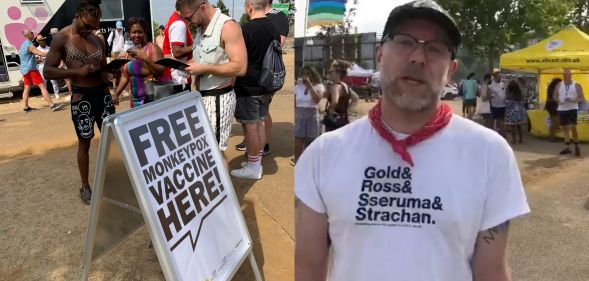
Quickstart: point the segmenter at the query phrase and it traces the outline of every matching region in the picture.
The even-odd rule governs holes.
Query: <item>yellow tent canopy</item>
[[[578,29],[573,25],[569,25],[564,29],[532,46],[509,53],[502,54],[500,57],[500,67],[504,69],[517,70],[515,71],[538,73],[562,73],[562,68],[568,68],[578,70],[585,73],[589,72],[589,36]]]

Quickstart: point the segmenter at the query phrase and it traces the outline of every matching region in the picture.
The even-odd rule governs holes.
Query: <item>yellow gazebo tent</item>
[[[509,53],[502,54],[500,58],[500,67],[502,68],[525,72],[540,73],[561,73],[563,68],[567,68],[585,71],[589,70],[589,36],[578,29],[573,25],[569,25],[568,27],[532,46]]]
[[[500,57],[500,68],[524,72],[538,73],[539,101],[543,105],[546,99],[546,90],[548,84],[554,76],[562,78],[562,72],[563,68],[568,68],[572,70],[573,74],[573,79],[583,87],[585,96],[589,101],[589,36],[578,29],[573,25],[569,25],[564,29],[553,35],[529,47],[509,53],[502,54]],[[532,126],[531,133],[535,135],[544,136],[548,135],[548,116],[546,112],[541,109],[539,110],[529,110],[528,113]],[[579,136],[581,140],[589,141],[589,123],[585,121],[586,116],[580,116],[579,125]]]

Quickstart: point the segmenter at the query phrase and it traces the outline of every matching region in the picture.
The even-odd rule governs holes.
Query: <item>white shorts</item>
[[[207,96],[203,97],[203,102],[207,112],[211,125],[221,151],[225,151],[228,146],[228,140],[231,130],[236,103],[235,91],[232,91],[221,95],[213,96]]]

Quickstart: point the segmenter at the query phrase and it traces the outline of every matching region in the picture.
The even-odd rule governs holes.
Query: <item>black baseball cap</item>
[[[160,24],[159,29],[165,29],[165,28],[162,24],[161,26]]]
[[[455,49],[457,49],[461,42],[461,36],[457,24],[447,11],[440,7],[435,1],[429,0],[416,0],[396,7],[390,13],[385,26],[382,39],[383,41],[392,34],[396,26],[397,26],[406,20],[411,19],[425,19],[436,23],[443,27],[447,32],[449,38]]]

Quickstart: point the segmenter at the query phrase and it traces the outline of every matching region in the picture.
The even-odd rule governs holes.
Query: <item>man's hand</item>
[[[185,71],[193,75],[200,75],[207,74],[207,65],[195,63],[190,63],[188,67],[185,68]]]
[[[150,58],[146,52],[145,52],[141,49],[136,48],[128,51],[129,55],[133,58],[146,62],[151,59]]]
[[[92,64],[87,64],[77,70],[79,72],[77,72],[79,77],[85,77],[92,73],[96,71],[96,67]]]

